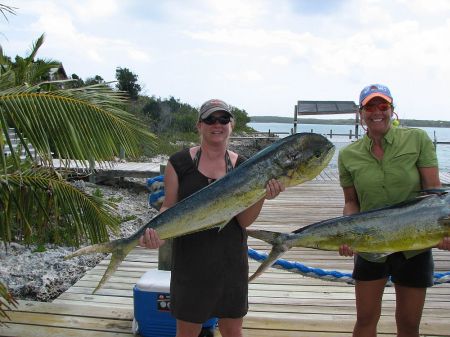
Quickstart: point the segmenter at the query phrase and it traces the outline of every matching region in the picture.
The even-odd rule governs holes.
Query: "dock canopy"
[[[298,116],[303,115],[311,115],[354,114],[355,116],[355,137],[358,138],[359,117],[358,110],[359,112],[358,106],[355,102],[351,101],[313,101],[301,100],[295,105],[294,114],[294,128],[293,132],[297,133]]]

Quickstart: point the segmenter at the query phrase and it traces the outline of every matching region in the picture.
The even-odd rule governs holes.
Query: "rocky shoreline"
[[[106,255],[102,254],[85,255],[68,260],[64,260],[65,256],[74,251],[75,248],[47,245],[44,252],[36,252],[36,246],[27,246],[14,243],[7,246],[1,245],[0,252],[0,280],[5,284],[16,299],[21,299],[43,301],[50,301],[57,297],[75,283],[89,270],[97,265]],[[156,215],[157,211],[148,205],[148,192],[145,179],[127,178],[119,183],[107,184],[92,184],[82,181],[73,182],[90,194],[99,189],[106,200],[112,197],[117,201],[117,212],[123,219],[132,215],[133,219],[122,223],[119,236],[115,237],[111,234],[111,238],[126,237],[130,235]]]
[[[97,265],[106,255],[102,254],[94,254],[77,257],[69,260],[64,260],[65,256],[74,251],[75,248],[47,245],[44,252],[37,252],[35,246],[27,246],[14,243],[7,246],[0,245],[0,280],[5,284],[16,299],[44,301],[50,301],[57,297],[80,279],[89,270]],[[121,224],[120,233],[117,237],[111,234],[111,238],[126,237],[130,235],[156,215],[157,211],[148,205],[148,189],[146,185],[146,179],[124,178],[123,180],[99,184],[93,184],[80,180],[73,182],[77,187],[92,195],[98,189],[106,200],[112,197],[116,200],[118,214],[123,218],[134,218]],[[248,140],[233,140],[230,144],[229,149],[248,158],[274,141],[272,140],[250,139]]]

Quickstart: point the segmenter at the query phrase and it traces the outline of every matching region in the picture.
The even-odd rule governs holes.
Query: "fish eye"
[[[313,155],[317,158],[320,158],[321,156],[321,152],[319,151],[315,151]]]

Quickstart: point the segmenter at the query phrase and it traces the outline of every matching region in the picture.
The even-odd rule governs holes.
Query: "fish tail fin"
[[[227,224],[230,221],[224,221],[219,223],[218,222],[215,226],[215,227],[219,227],[218,228],[219,233]]]
[[[125,258],[128,254],[137,244],[137,240],[126,239],[120,239],[105,243],[95,244],[90,246],[84,247],[65,257],[65,259],[69,259],[78,256],[93,253],[112,253],[111,257],[110,262],[102,278],[95,289],[94,288],[93,294],[100,289],[103,285],[117,269],[120,264]]]
[[[95,253],[110,253],[113,251],[112,244],[114,242],[108,242],[106,243],[102,243],[91,245],[81,248],[70,254],[64,257],[64,260],[72,259],[72,258],[83,255]]]
[[[250,282],[252,281],[264,272],[268,268],[272,266],[278,258],[291,248],[291,247],[286,244],[283,238],[286,234],[268,231],[260,230],[247,229],[248,235],[266,242],[272,244],[272,249],[267,257],[264,261],[258,268],[253,275],[250,276],[249,281]]]
[[[97,292],[107,281],[117,269],[120,264],[125,258],[128,254],[136,245],[134,242],[131,246],[129,243],[126,245],[117,246],[112,253],[109,264],[99,283],[93,291],[93,294]]]
[[[279,239],[279,237],[284,234],[282,233],[263,230],[249,229],[247,229],[247,234],[252,237],[266,242],[272,245],[276,245],[278,243]]]

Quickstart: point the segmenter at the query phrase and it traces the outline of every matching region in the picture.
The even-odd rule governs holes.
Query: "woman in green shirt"
[[[427,134],[421,129],[397,128],[392,126],[394,111],[392,95],[386,85],[374,84],[364,88],[360,95],[360,116],[367,128],[367,133],[363,138],[340,150],[338,162],[340,181],[344,194],[345,202],[343,214],[347,215],[387,206],[413,198],[422,190],[441,187],[437,159],[433,144]],[[431,250],[400,252],[381,258],[373,254],[356,254],[348,245],[343,245],[338,253],[344,256],[355,256],[354,271],[357,319],[352,336],[376,337],[377,325],[380,317],[382,297],[385,285],[389,277],[395,285],[397,337],[410,337],[419,336],[419,328],[427,288],[433,285],[434,264]],[[444,238],[437,248],[450,250],[450,238]]]

